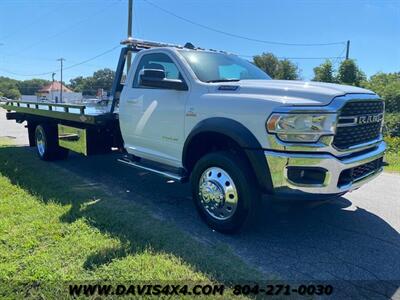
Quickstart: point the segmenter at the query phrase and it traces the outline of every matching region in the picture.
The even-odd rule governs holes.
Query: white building
[[[57,81],[55,81],[50,84],[47,85],[40,89],[37,93],[37,100],[40,101],[46,101],[58,103],[64,103],[66,102],[71,103],[78,102],[82,102],[83,96],[82,98],[82,93],[78,93],[74,92]],[[60,102],[60,93],[62,87],[62,98]]]

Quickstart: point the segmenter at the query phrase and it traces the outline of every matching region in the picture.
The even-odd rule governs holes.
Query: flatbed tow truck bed
[[[15,120],[19,123],[27,122],[29,141],[30,146],[36,146],[35,133],[36,125],[45,124],[51,134],[56,136],[58,145],[63,148],[86,155],[104,153],[108,153],[114,148],[121,148],[123,143],[119,128],[118,113],[115,109],[111,113],[110,105],[103,105],[103,103],[92,105],[65,103],[37,102],[13,100],[9,99],[0,99],[0,107],[8,111],[6,115],[8,120]]]
[[[96,104],[98,105],[92,105],[62,103],[39,102],[12,100],[6,99],[8,100],[0,100],[0,106],[8,111],[7,115],[7,119],[31,118],[33,116],[53,119],[92,125],[100,125],[118,119],[118,114],[115,112],[111,113],[109,105]]]

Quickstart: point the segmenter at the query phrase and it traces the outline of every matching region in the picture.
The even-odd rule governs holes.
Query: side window
[[[168,55],[161,53],[155,53],[153,54],[148,54],[143,56],[140,61],[137,67],[134,78],[133,85],[134,88],[140,88],[140,75],[142,74],[144,69],[154,69],[161,70],[165,71],[166,79],[183,79],[177,67]]]

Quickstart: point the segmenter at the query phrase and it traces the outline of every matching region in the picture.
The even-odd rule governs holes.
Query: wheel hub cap
[[[200,190],[200,192],[205,203],[210,204],[214,206],[218,206],[223,202],[224,198],[224,192],[222,188],[216,183],[212,181],[206,181],[201,185]]]
[[[225,220],[231,218],[236,209],[238,201],[238,194],[234,182],[227,172],[220,168],[216,167],[211,167],[204,171],[200,178],[199,185],[199,191],[200,201],[207,213],[214,218],[220,220]]]
[[[45,144],[43,136],[43,134],[40,130],[37,134],[36,139],[36,143],[38,151],[41,156],[43,156],[45,151]]]

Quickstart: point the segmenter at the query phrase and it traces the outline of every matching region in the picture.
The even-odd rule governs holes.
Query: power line
[[[262,43],[267,44],[287,46],[303,46],[307,47],[316,46],[320,46],[341,45],[347,43],[343,41],[339,42],[321,43],[290,43],[264,40],[253,38],[241,35],[228,32],[221,30],[199,23],[178,15],[148,0],[142,0],[146,3],[168,14],[188,23],[192,24],[205,29],[232,37],[250,41]]]
[[[11,71],[7,69],[1,68],[0,69],[1,71],[14,75],[18,76],[31,77],[38,76],[42,76],[52,74],[52,73],[58,71],[56,70],[55,70],[48,72],[32,74],[23,74]]]
[[[1,52],[0,54],[5,56],[14,57],[18,57],[21,62],[21,59],[32,61],[50,61],[52,62],[57,59],[55,58],[48,58],[32,56],[20,55],[7,53]],[[101,66],[94,64],[84,64],[88,66],[101,68],[103,66]],[[77,61],[75,60],[68,59],[69,61],[73,63],[77,63]],[[1,43],[0,45],[1,47]]]
[[[95,56],[85,60],[63,68],[63,70],[68,70],[87,63],[107,54],[110,53],[120,47],[120,45],[118,45],[101,53]],[[279,59],[289,59],[298,60],[302,59],[307,60],[317,60],[330,59],[334,59],[337,60],[333,63],[336,64],[339,60],[344,58],[343,54],[344,54],[345,50],[346,49],[344,49],[339,56],[329,57],[276,57]],[[17,76],[31,77],[32,76],[42,76],[52,74],[53,72],[57,72],[59,70],[55,70],[47,72],[42,73],[30,74],[24,74],[18,73],[2,68],[0,70]],[[252,58],[256,55],[254,55],[236,54],[242,57],[251,58]]]
[[[74,68],[78,66],[94,60],[111,52],[120,47],[120,45],[117,45],[112,48],[101,53],[97,55],[85,60],[63,68],[63,70],[66,70]],[[1,68],[0,70],[2,71],[13,75],[26,77],[41,76],[48,75],[58,71],[59,70],[54,70],[47,72],[32,74],[24,74],[18,73],[5,69]]]
[[[114,47],[99,54],[93,57],[78,63],[72,65],[64,68],[64,70],[67,70],[86,63],[94,60],[109,53],[110,53],[118,48],[120,48],[120,45],[118,45]]]
[[[346,57],[343,56],[346,51],[346,46],[339,55],[339,57],[332,62],[332,63],[334,67],[340,63],[340,60],[342,60]]]

